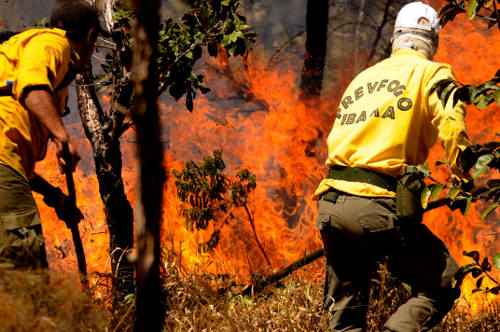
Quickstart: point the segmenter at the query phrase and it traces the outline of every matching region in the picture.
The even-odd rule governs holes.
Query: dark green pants
[[[34,268],[47,267],[47,259],[40,220],[37,208],[31,192],[30,186],[27,180],[20,174],[8,167],[0,164],[0,266],[27,267]]]
[[[331,315],[330,325],[331,331],[354,332],[366,332],[366,318],[369,294],[369,279],[377,267],[377,263],[383,258],[389,258],[389,268],[392,273],[411,286],[413,296],[396,311],[385,324],[386,331],[401,332],[414,332],[427,331],[439,322],[452,307],[459,294],[452,286],[453,277],[458,267],[443,243],[424,225],[419,223],[401,223],[395,213],[395,200],[388,198],[367,198],[343,194],[338,192],[330,192],[320,198],[319,206],[318,224],[326,252],[326,274],[324,300],[324,307]]]

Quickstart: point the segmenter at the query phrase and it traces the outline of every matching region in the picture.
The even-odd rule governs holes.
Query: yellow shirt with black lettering
[[[22,100],[29,89],[35,87],[42,87],[52,92],[56,98],[58,105],[67,95],[67,89],[58,89],[68,72],[71,59],[71,48],[63,30],[57,29],[31,29],[14,36],[0,45],[0,86],[5,86],[8,80],[12,82],[12,96],[6,96],[0,97],[0,163],[9,166],[27,178],[32,176],[35,162],[44,159],[49,136],[47,129],[22,105]]]
[[[452,90],[442,102],[434,87],[435,83],[446,79],[455,80],[450,65],[429,61],[424,55],[416,51],[403,49],[396,52],[389,58],[361,72],[349,85],[340,102],[333,128],[327,139],[328,151],[327,166],[336,165],[369,169],[396,177],[403,174],[407,165],[416,165],[424,163],[428,156],[430,149],[439,137],[442,142],[453,172],[459,174],[456,161],[459,152],[470,144],[465,131],[465,109],[463,103],[454,98],[456,90]],[[330,179],[323,179],[315,193],[316,198],[331,187],[355,195],[370,197],[394,197],[395,193],[371,184]]]

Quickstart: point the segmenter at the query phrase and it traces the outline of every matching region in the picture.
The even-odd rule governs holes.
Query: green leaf
[[[496,267],[494,268],[500,269],[500,253],[497,253],[493,258],[493,265]]]
[[[478,7],[478,1],[476,0],[469,0],[469,2],[467,8],[467,16],[471,19],[473,19],[476,15]]]
[[[491,162],[491,161],[495,159],[495,156],[492,154],[486,154],[479,157],[476,163],[476,167],[481,167],[488,166]]]
[[[421,199],[421,204],[424,209],[426,209],[428,205],[428,203],[432,193],[429,187],[425,187],[423,191],[422,190]]]
[[[499,207],[500,205],[499,203],[496,203],[492,204],[482,212],[480,218],[483,220],[487,219],[489,215]]]
[[[124,298],[124,302],[127,304],[131,304],[135,302],[135,294],[133,293],[129,293],[131,294],[127,294]]]
[[[493,97],[494,97],[498,106],[500,106],[500,88],[499,90],[493,93]]]
[[[452,187],[449,191],[448,194],[448,198],[452,199],[450,200],[455,200],[460,192],[461,191],[460,188],[456,187]]]
[[[437,199],[444,188],[444,185],[442,184],[432,184],[430,187],[431,194],[430,196],[430,200],[432,201]]]
[[[488,172],[490,168],[489,167],[488,165],[495,159],[494,155],[490,154],[487,154],[480,156],[477,160],[474,166],[474,170],[471,175],[474,179],[475,179],[483,175]]]

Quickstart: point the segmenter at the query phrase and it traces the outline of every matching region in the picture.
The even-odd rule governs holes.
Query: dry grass
[[[327,331],[327,317],[321,312],[322,285],[317,282],[304,282],[303,278],[291,277],[282,285],[269,289],[255,297],[235,295],[242,290],[233,284],[229,278],[206,276],[180,276],[175,268],[169,268],[165,283],[170,295],[170,309],[166,324],[165,331],[247,331],[251,332],[266,331]],[[132,331],[130,318],[124,319],[118,329],[108,328],[111,317],[103,304],[96,301],[76,287],[77,282],[67,277],[24,272],[0,271],[0,332],[21,331],[76,331],[95,332]],[[369,332],[378,332],[386,319],[405,298],[408,294],[406,289],[382,270],[380,280],[374,284],[371,300],[369,319]],[[433,332],[500,332],[500,304],[495,304],[479,316],[473,317],[456,307]],[[122,320],[118,316],[114,322]]]
[[[0,269],[0,332],[70,332],[105,331],[110,315],[104,310],[89,296],[78,287],[78,281],[74,277],[38,272],[14,271],[7,269]]]
[[[227,291],[227,281],[217,281],[212,278],[198,277],[181,278],[172,272],[167,279],[167,286],[170,290],[171,310],[167,319],[166,331],[247,331],[251,332],[264,331],[326,331],[328,326],[327,318],[321,310],[322,284],[307,282],[295,277],[290,278],[283,284],[253,297],[234,295]],[[409,290],[388,275],[385,269],[381,268],[379,279],[373,283],[368,319],[369,332],[379,332],[387,319],[409,295]],[[497,303],[478,316],[472,317],[463,309],[455,308],[446,317],[440,325],[435,328],[433,332],[500,332],[500,303]],[[238,292],[238,288],[232,287],[233,292]],[[224,292],[216,290],[224,287]]]

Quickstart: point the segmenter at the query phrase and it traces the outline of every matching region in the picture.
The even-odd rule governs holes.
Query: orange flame
[[[272,268],[277,269],[320,247],[321,242],[314,224],[317,209],[311,195],[325,173],[326,139],[334,118],[335,102],[307,106],[298,100],[296,72],[283,65],[279,68],[268,68],[263,56],[253,55],[248,60],[248,66],[230,66],[227,62],[210,63],[211,67],[230,75],[230,79],[214,75],[213,71],[207,70],[206,75],[214,92],[212,97],[201,96],[196,99],[194,113],[187,113],[178,105],[161,105],[161,118],[164,125],[164,139],[166,143],[166,167],[180,169],[184,160],[198,159],[222,147],[230,172],[246,167],[257,175],[257,189],[252,195],[250,204],[259,237],[272,261]],[[177,253],[183,268],[188,271],[231,275],[241,281],[247,281],[253,272],[271,273],[253,238],[246,214],[236,214],[238,221],[222,228],[220,244],[209,254],[198,254],[197,244],[207,240],[211,230],[193,233],[185,229],[173,178],[170,176],[165,188],[163,238],[164,246]],[[469,83],[476,83],[489,79],[500,66],[500,58],[487,55],[493,54],[500,34],[496,31],[490,31],[459,17],[442,32],[440,49],[436,60],[452,64],[459,80]],[[485,223],[478,218],[478,207],[474,207],[468,216],[464,217],[443,208],[429,213],[424,220],[430,227],[448,246],[453,256],[462,264],[467,263],[462,254],[463,250],[478,249],[483,257],[500,251],[498,214]],[[109,272],[107,230],[89,146],[81,137],[81,147],[86,157],[76,174],[79,205],[87,218],[80,225],[90,271]],[[37,197],[44,225],[51,266],[58,270],[76,269],[70,233],[51,211]],[[493,110],[481,112],[470,108],[467,120],[470,135],[474,141],[483,142],[494,139],[498,121]],[[122,140],[124,156],[123,175],[129,199],[135,203],[136,164],[132,134],[128,133]],[[54,154],[50,153],[47,159],[38,166],[39,172],[54,184],[64,187],[64,180],[56,171]],[[468,300],[477,310],[478,303],[469,296],[474,285],[471,281],[465,285]],[[431,165],[443,156],[441,149],[436,146],[430,157]],[[445,180],[447,175],[442,169],[435,169],[433,176]],[[321,277],[322,270],[318,268],[313,277]],[[234,81],[240,88],[244,82],[244,89],[234,89]],[[491,130],[485,130],[485,122]],[[339,82],[347,81],[340,77]]]

